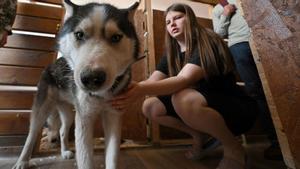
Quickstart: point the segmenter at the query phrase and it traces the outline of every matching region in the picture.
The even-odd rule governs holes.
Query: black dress
[[[219,75],[214,77],[210,77],[209,80],[205,79],[202,79],[196,83],[193,88],[202,94],[205,98],[207,102],[208,106],[214,109],[221,114],[225,121],[228,127],[235,135],[239,135],[249,130],[253,125],[256,119],[258,112],[256,102],[245,93],[240,86],[236,85],[236,80],[235,76],[233,72],[223,75]],[[158,97],[166,107],[168,115],[178,118],[180,118],[175,111],[172,104],[170,95],[165,96],[158,96]],[[161,72],[168,76],[168,68],[167,59],[164,55],[161,59],[156,69]],[[199,55],[194,51],[192,56],[188,62],[196,65],[200,66],[200,60]],[[184,53],[181,53],[181,57],[184,57]]]

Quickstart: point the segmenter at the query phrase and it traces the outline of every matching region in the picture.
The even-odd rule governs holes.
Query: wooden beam
[[[58,31],[59,30],[61,21],[60,21],[56,19],[52,19],[36,17],[27,16],[17,15],[13,25],[13,29],[16,30],[28,31],[33,32],[48,33],[52,34],[56,34]]]
[[[49,3],[53,4],[62,5],[62,0],[30,0],[33,2],[40,2]]]
[[[216,5],[218,2],[218,0],[191,0],[191,1],[203,3],[212,5]]]
[[[148,76],[155,70],[156,60],[155,52],[154,37],[154,32],[153,28],[154,24],[153,15],[153,11],[151,5],[151,1],[146,0],[146,12],[145,12],[147,19],[147,27],[146,25],[147,31],[146,30],[147,40],[146,42],[147,46],[147,52],[146,52],[148,60],[148,69],[149,71]],[[152,140],[151,140],[154,144],[158,144],[160,139],[159,125],[157,123],[153,122],[149,122],[149,128],[146,130],[151,133],[148,133]]]
[[[52,19],[62,20],[61,19],[63,15],[63,8],[51,7],[52,6],[36,5],[37,4],[19,2],[17,8],[17,14],[20,15],[29,16],[42,17]]]
[[[14,34],[10,36],[9,35],[6,46],[4,47],[12,48],[25,49],[38,50],[43,51],[47,51],[52,52],[50,51],[55,51],[56,39],[51,37],[36,36],[30,35],[18,34]]]
[[[13,91],[0,91],[0,110],[27,110],[31,109],[32,103],[33,103],[34,93],[36,92],[31,92]]]
[[[57,56],[56,52],[48,52],[31,50],[19,49],[4,48],[0,48],[0,65],[19,66],[40,68],[44,68],[55,60]]]
[[[251,47],[263,86],[270,110],[273,121],[285,162],[288,167],[293,169],[300,168],[300,139],[299,135],[300,129],[300,113],[299,115],[300,106],[299,102],[300,98],[299,58],[300,54],[299,46],[300,42],[300,35],[299,22],[291,18],[299,18],[300,14],[294,6],[295,1],[288,1],[285,3],[280,4],[280,3],[262,0],[240,0],[242,4],[238,7],[243,10],[245,19],[251,29],[252,35]]]
[[[28,134],[29,128],[29,121],[30,111],[21,111],[15,110],[17,111],[0,111],[0,135],[13,135]]]

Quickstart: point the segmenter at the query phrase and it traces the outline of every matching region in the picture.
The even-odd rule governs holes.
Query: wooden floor
[[[221,147],[209,153],[205,159],[195,161],[186,159],[184,156],[185,151],[190,147],[186,146],[167,146],[169,147],[152,148],[154,147],[140,148],[130,148],[122,149],[119,164],[120,164],[119,168],[122,169],[215,169],[219,161],[222,157],[222,149]],[[270,161],[263,159],[263,150],[267,147],[267,143],[252,143],[245,146],[248,154],[250,158],[252,165],[251,169],[287,169],[282,161]],[[33,169],[76,169],[76,164],[74,160],[62,160],[58,155],[54,154],[50,154],[45,157],[34,158],[29,162]],[[0,151],[0,169],[11,169],[11,168],[17,159],[18,152],[12,153],[13,152],[7,153],[9,152],[2,153]],[[100,169],[104,168],[103,163],[103,153],[104,152],[100,151],[96,153],[95,158],[94,158],[96,169]]]

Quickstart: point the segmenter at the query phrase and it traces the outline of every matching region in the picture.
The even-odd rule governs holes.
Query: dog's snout
[[[101,87],[101,85],[105,82],[106,78],[106,73],[102,70],[86,70],[82,72],[80,76],[82,84],[89,90],[95,90]]]

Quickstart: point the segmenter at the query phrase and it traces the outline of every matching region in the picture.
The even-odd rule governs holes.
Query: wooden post
[[[147,52],[149,67],[148,66],[149,72],[149,76],[155,69],[156,62],[157,62],[155,58],[154,38],[153,25],[153,13],[151,3],[151,1],[146,0],[146,7],[147,25]],[[159,144],[160,140],[160,138],[159,125],[156,123],[152,121],[151,120],[150,129],[148,130],[151,134],[152,142],[155,144]]]
[[[238,8],[243,10],[244,16],[252,32],[251,47],[263,86],[273,121],[279,141],[281,149],[283,153],[285,162],[288,167],[293,169],[300,168],[300,103],[300,44],[300,26],[299,22],[300,14],[299,10],[296,10],[297,6],[296,1],[281,1],[277,0],[271,2],[268,0],[240,0],[241,4]]]

